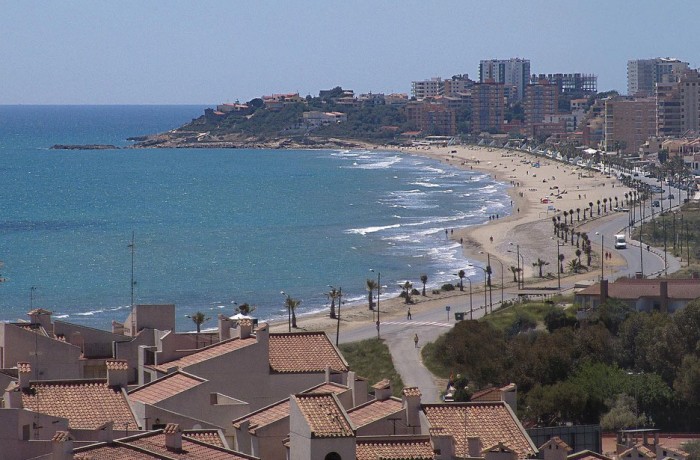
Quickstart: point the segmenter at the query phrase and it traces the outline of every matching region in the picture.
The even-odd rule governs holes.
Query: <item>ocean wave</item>
[[[413,182],[409,183],[412,185],[416,185],[429,188],[437,188],[441,187],[441,185],[428,182]]]
[[[98,309],[100,310],[94,310],[85,312],[81,312],[75,313],[75,315],[80,316],[92,316],[96,314],[102,313],[106,310],[102,309]]]
[[[359,163],[352,166],[358,169],[364,169],[368,170],[377,169],[387,169],[391,167],[401,161],[401,157],[396,156],[372,163],[360,164]]]
[[[369,233],[373,233],[378,232],[384,230],[395,228],[399,228],[402,224],[392,224],[394,225],[378,226],[368,227],[362,228],[348,229],[343,233],[350,234],[359,234],[364,236]]]

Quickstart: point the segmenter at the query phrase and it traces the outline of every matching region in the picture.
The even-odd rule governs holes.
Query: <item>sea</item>
[[[327,309],[329,286],[342,288],[344,305],[367,304],[366,280],[381,273],[382,297],[398,294],[407,279],[421,290],[420,275],[427,274],[429,289],[457,279],[455,273],[463,268],[473,281],[483,279],[483,271],[469,267],[459,242],[448,238],[451,229],[485,223],[491,215],[507,216],[510,210],[507,186],[480,172],[460,169],[437,160],[389,151],[347,150],[163,149],[124,149],[132,143],[126,138],[171,130],[202,114],[206,106],[0,106],[0,271],[0,321],[24,320],[31,307],[51,310],[57,319],[109,330],[112,320],[125,321],[133,298],[134,304],[176,304],[178,330],[192,330],[195,326],[187,316],[202,311],[210,319],[203,327],[215,327],[217,314],[233,315],[236,304],[248,303],[256,308],[253,315],[263,320],[286,319],[285,294],[301,301],[298,315]],[[110,150],[50,150],[53,144],[110,144],[123,148]]]

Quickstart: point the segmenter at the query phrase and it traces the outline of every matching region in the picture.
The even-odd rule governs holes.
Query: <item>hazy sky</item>
[[[339,85],[359,92],[410,92],[410,81],[466,73],[477,79],[479,59],[520,57],[530,59],[532,73],[579,72],[598,74],[598,91],[614,89],[626,92],[626,61],[632,59],[665,56],[678,57],[698,67],[698,29],[699,1],[606,0],[384,1],[261,1],[124,1],[20,1],[0,0],[0,104],[207,104],[248,99],[273,92],[294,92],[317,95],[319,90]]]

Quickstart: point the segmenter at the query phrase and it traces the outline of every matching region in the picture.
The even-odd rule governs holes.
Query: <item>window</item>
[[[331,452],[325,456],[324,460],[341,460],[341,456],[336,452]]]

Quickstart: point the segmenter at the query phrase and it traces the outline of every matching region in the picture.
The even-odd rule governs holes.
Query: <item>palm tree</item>
[[[608,200],[607,198],[603,198],[604,212],[607,213],[607,204]]]
[[[558,237],[558,230],[556,217],[552,217],[552,220],[554,228],[554,235],[555,233]]]
[[[614,197],[615,203],[615,207],[619,207],[618,204],[618,197],[616,196]]]
[[[583,209],[583,218],[585,222],[586,218],[586,217],[588,209],[587,207]]]
[[[628,200],[629,195],[626,191],[626,193],[624,193],[624,198],[625,206],[628,206],[629,205],[629,201]]]
[[[198,335],[201,331],[201,325],[205,322],[211,319],[210,317],[205,317],[207,316],[203,313],[199,311],[188,317],[190,317],[196,326],[197,331]]]
[[[579,208],[576,209],[577,217],[577,222],[580,222],[580,215],[581,209]],[[585,218],[585,212],[584,214],[584,220]]]
[[[459,270],[458,274],[460,281],[460,291],[463,291],[463,278],[465,277],[465,273],[464,270]]]
[[[573,216],[574,210],[572,209],[569,210],[569,215],[571,219],[571,223],[573,226]]]
[[[580,247],[580,241],[581,233],[582,232],[578,231],[576,233],[577,241],[576,239],[576,244],[577,248]]]
[[[590,210],[589,214],[591,218],[593,215],[593,210],[594,204],[593,202],[589,202],[589,206]]]
[[[401,285],[402,288],[405,293],[405,302],[406,304],[410,303],[410,293],[413,286],[413,285],[409,280],[405,281],[403,285]]]
[[[518,267],[514,266],[510,266],[510,269],[513,274],[514,282],[518,283],[517,274],[518,274],[520,270]]]
[[[236,312],[247,316],[254,311],[255,311],[256,307],[255,306],[251,307],[248,303],[242,303],[244,304],[240,304],[236,309]]]
[[[429,277],[425,274],[421,274],[420,279],[423,285],[422,295],[425,296],[426,296],[426,285],[428,278]]]
[[[597,200],[597,215],[600,216],[600,205],[601,201],[599,200]]]
[[[581,257],[582,251],[579,249],[578,248],[575,252],[576,256],[578,259],[578,264],[581,265]]]
[[[295,312],[296,308],[300,305],[302,301],[295,299],[290,296],[287,296],[285,302],[285,306],[291,313],[291,318],[292,322],[291,327],[293,328],[297,328],[297,325]]]
[[[564,254],[559,254],[560,272],[561,273],[565,272],[564,271],[563,262],[565,258]]]
[[[567,223],[568,212],[566,211],[564,211],[563,214],[564,218],[564,222]]]
[[[366,288],[368,292],[368,298],[369,310],[374,310],[373,291],[378,288],[377,282],[373,279],[366,279]]]
[[[491,287],[491,278],[492,270],[490,265],[487,265],[485,269],[485,271],[487,275],[487,286]]]
[[[539,258],[538,258],[536,262],[532,263],[533,267],[538,267],[539,271],[539,277],[542,278],[543,276],[542,271],[542,267],[546,265],[549,265],[549,262],[547,262]]]
[[[335,302],[336,300],[339,296],[339,292],[335,288],[331,288],[329,292],[325,294],[329,299],[331,303],[330,306],[330,318],[332,319],[336,319]]]

